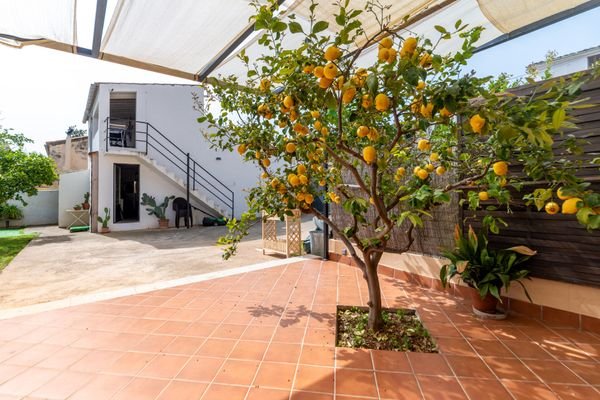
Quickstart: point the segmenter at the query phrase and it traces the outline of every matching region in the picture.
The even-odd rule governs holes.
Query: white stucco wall
[[[133,156],[111,155],[104,155],[99,162],[99,186],[98,209],[101,216],[104,214],[104,208],[107,207],[111,210],[111,220],[108,227],[113,231],[117,231],[158,228],[158,221],[155,216],[151,216],[145,211],[145,207],[140,204],[140,220],[137,222],[119,222],[115,223],[113,189],[114,175],[114,164],[128,164],[139,165],[140,176],[139,189],[139,198],[144,192],[154,197],[161,203],[165,196],[186,197],[185,190],[180,187],[167,177],[158,171],[152,166],[142,161],[137,157]],[[172,203],[170,203],[166,213],[170,226],[175,226],[175,215],[172,209]],[[201,213],[194,213],[194,224],[200,224],[203,216]],[[185,224],[182,218],[180,227]]]
[[[9,204],[13,204],[20,208],[23,212],[24,218],[20,220],[10,221],[10,226],[28,226],[51,225],[57,224],[58,220],[58,190],[54,189],[50,190],[39,190],[36,196],[24,196],[27,205],[23,206],[21,202],[17,201],[9,201]],[[4,226],[4,221],[2,221],[2,226]]]
[[[97,92],[98,122],[98,135],[91,135],[92,150],[99,149],[101,160],[106,150],[106,137],[104,120],[108,117],[111,92],[136,92],[136,120],[148,122],[166,136],[184,152],[189,152],[190,156],[234,192],[235,200],[235,215],[239,217],[247,208],[245,201],[246,190],[256,184],[260,171],[254,166],[244,164],[237,153],[215,151],[210,149],[209,144],[200,133],[203,127],[197,121],[199,114],[193,107],[192,91],[202,98],[202,91],[198,86],[192,85],[125,84],[101,83]],[[184,179],[186,174],[150,147],[148,155],[170,171]],[[100,174],[99,179],[103,189],[99,189],[100,198],[107,199],[109,194],[101,192],[109,190],[112,197],[112,177]],[[138,150],[145,151],[145,143],[138,143]],[[154,140],[167,141],[153,133]],[[145,130],[144,126],[139,124],[137,130]],[[185,154],[175,153],[184,160]],[[143,139],[143,134],[138,134],[138,140]],[[119,152],[114,147],[111,152]],[[95,123],[90,120],[90,127]],[[170,159],[174,157],[166,153]]]
[[[58,212],[58,223],[59,227],[66,227],[73,222],[73,217],[65,211],[68,209],[72,209],[74,205],[81,204],[84,200],[84,194],[90,191],[90,171],[88,170],[74,172],[61,174],[59,178]]]

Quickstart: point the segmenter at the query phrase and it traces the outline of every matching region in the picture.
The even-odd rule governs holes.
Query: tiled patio
[[[501,322],[483,322],[473,318],[467,307],[444,294],[382,276],[386,306],[416,308],[439,345],[441,354],[399,353],[334,348],[334,311],[337,304],[365,304],[366,288],[357,270],[344,264],[313,260],[210,281],[0,321],[0,399],[176,399],[228,400],[245,399],[275,400],[367,399],[587,399],[600,398],[600,336],[568,328],[550,327],[533,320],[517,317]]]

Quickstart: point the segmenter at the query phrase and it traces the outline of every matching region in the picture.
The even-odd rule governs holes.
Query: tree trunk
[[[382,253],[366,253],[364,257],[366,269],[366,277],[369,293],[369,299],[368,304],[369,308],[368,327],[374,331],[380,331],[383,325],[381,292],[378,275],[378,264],[381,258]]]

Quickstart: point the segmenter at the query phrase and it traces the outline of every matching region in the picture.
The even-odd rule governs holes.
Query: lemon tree
[[[527,192],[518,192],[524,182],[538,182],[546,191],[529,193],[527,199],[551,214],[559,212],[556,188],[564,187],[562,211],[577,214],[581,222],[593,228],[600,224],[599,199],[573,174],[581,165],[567,157],[556,157],[553,145],[566,153],[575,153],[580,145],[575,139],[554,143],[562,128],[572,126],[567,113],[578,104],[571,102],[585,78],[541,86],[535,95],[521,96],[489,90],[488,81],[464,70],[482,30],[457,21],[450,30],[436,25],[437,37],[429,38],[413,36],[389,25],[385,7],[370,2],[366,10],[351,10],[348,1],[341,1],[333,25],[319,19],[317,2],[311,4],[310,28],[302,25],[292,15],[285,21],[278,18],[276,2],[265,5],[254,2],[256,28],[262,31],[257,42],[265,48],[262,56],[252,60],[244,53],[239,56],[248,70],[244,79],[235,76],[215,78],[206,83],[207,101],[221,104],[218,114],[202,107],[199,121],[208,125],[205,135],[216,149],[237,150],[243,159],[262,169],[261,183],[248,194],[250,212],[240,220],[229,221],[231,233],[220,242],[229,244],[224,257],[234,254],[237,242],[247,231],[248,221],[262,210],[282,217],[296,207],[326,222],[345,246],[367,281],[369,292],[369,327],[376,330],[381,327],[381,296],[377,271],[383,253],[404,253],[411,248],[415,233],[434,208],[450,201],[451,192],[465,191],[465,200],[473,210],[483,206],[510,211],[511,201]],[[315,198],[340,205],[349,217],[349,225],[329,218],[315,207]],[[373,13],[380,25],[378,33],[366,37],[361,21],[364,13]],[[440,43],[458,36],[463,45],[455,52],[443,56],[436,52]],[[405,238],[403,247],[390,245],[391,233]],[[501,222],[491,217],[484,221],[493,232],[498,230]],[[285,47],[287,42],[302,43],[296,47]],[[297,35],[301,40],[286,40]]]

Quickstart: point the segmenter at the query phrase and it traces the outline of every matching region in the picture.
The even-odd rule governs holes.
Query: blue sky
[[[96,82],[144,82],[167,83],[191,83],[186,80],[38,47],[30,46],[20,50],[0,46],[0,126],[12,128],[35,140],[29,149],[43,152],[43,145],[46,141],[64,138],[64,132],[70,124],[85,127],[81,122],[90,83]],[[561,55],[600,45],[600,7],[482,52],[475,55],[468,67],[476,70],[479,75],[496,75],[503,71],[518,76],[524,75],[526,66],[532,62],[543,60],[547,51],[555,50]]]

